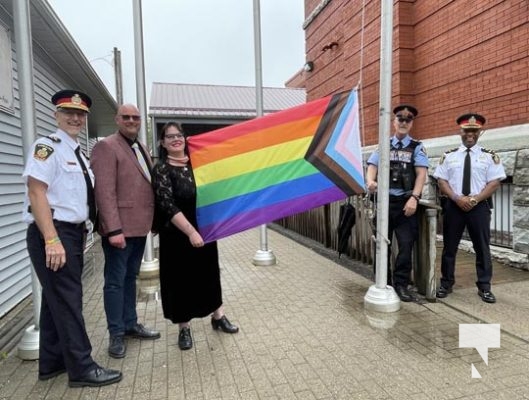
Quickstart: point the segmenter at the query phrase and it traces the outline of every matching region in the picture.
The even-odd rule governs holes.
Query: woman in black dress
[[[179,332],[178,343],[181,350],[191,349],[193,344],[190,328],[190,319],[211,315],[211,323],[214,330],[220,329],[227,333],[236,333],[240,329],[228,321],[223,310],[217,242],[205,243],[197,229],[196,216],[196,188],[193,173],[186,150],[186,139],[180,125],[170,121],[163,127],[159,147],[159,160],[153,170],[153,184],[155,193],[157,210],[156,223],[159,234],[159,263],[162,306],[165,318],[179,324]]]

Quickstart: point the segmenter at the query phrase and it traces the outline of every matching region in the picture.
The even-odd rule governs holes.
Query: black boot
[[[228,333],[236,333],[240,330],[239,329],[238,327],[230,323],[230,321],[225,317],[227,316],[223,316],[219,319],[211,318],[211,323],[214,330],[216,330],[220,328],[223,332]]]

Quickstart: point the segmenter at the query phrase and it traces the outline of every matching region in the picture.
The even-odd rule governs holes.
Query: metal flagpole
[[[261,43],[260,30],[260,5],[259,0],[254,0],[253,4],[254,14],[254,37],[255,59],[256,91],[256,117],[258,118],[263,115],[263,99],[262,76]],[[252,261],[253,265],[267,266],[276,264],[276,258],[272,251],[268,249],[267,232],[267,228],[265,224],[260,226],[260,248],[256,253]]]
[[[391,286],[387,286],[388,254],[388,238],[389,192],[389,154],[390,146],[388,136],[391,128],[390,117],[392,87],[391,83],[392,73],[392,44],[393,22],[393,1],[381,1],[381,45],[380,62],[379,137],[379,153],[377,203],[376,275],[376,284],[370,287],[364,298],[364,304],[365,308],[372,311],[387,312],[394,312],[400,310],[400,300]]]
[[[147,143],[147,112],[146,99],[145,78],[144,57],[143,38],[142,9],[141,0],[133,0],[134,37],[135,49],[135,61],[136,83],[136,88],[138,108],[142,117],[143,122],[140,127],[139,138],[143,143]],[[158,259],[154,258],[153,247],[153,235],[149,232],[147,238],[143,260],[140,269],[140,277],[146,277],[159,274],[159,264]]]
[[[21,114],[21,127],[23,147],[23,156],[26,157],[26,150],[33,141],[37,139],[36,128],[33,71],[32,41],[29,0],[18,1],[13,1],[13,11],[15,34],[17,64]],[[41,298],[41,294],[42,290],[36,274],[34,268],[31,268],[31,277],[33,302],[34,324],[29,326],[22,337],[17,349],[18,355],[22,360],[34,360],[39,358],[39,329]]]

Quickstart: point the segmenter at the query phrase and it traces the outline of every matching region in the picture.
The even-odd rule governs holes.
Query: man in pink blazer
[[[126,353],[125,337],[133,337],[143,339],[157,339],[161,336],[159,332],[145,327],[137,321],[136,304],[136,280],[141,264],[147,236],[152,227],[154,210],[154,196],[151,184],[152,161],[147,147],[136,139],[141,125],[141,117],[137,106],[126,104],[119,107],[115,120],[118,127],[118,131],[97,143],[92,150],[91,159],[91,167],[95,175],[95,193],[99,216],[99,232],[105,257],[104,276],[104,304],[110,338],[108,352],[111,357],[122,358]]]

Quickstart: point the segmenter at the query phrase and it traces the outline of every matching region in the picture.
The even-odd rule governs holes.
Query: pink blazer
[[[98,232],[105,237],[108,233],[121,229],[125,237],[134,237],[145,236],[151,231],[154,211],[154,196],[151,184],[144,174],[138,161],[131,147],[122,135],[117,132],[98,142],[93,148],[90,159],[92,169],[95,176],[95,193],[99,216],[99,227]],[[141,144],[148,159],[147,162],[152,170],[152,161],[145,145]]]

